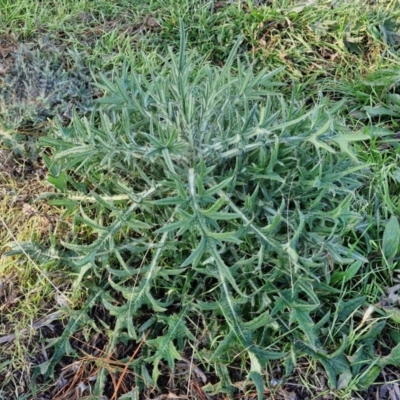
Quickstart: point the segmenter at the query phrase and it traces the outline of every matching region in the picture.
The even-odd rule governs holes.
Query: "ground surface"
[[[400,127],[400,4],[396,1],[357,2],[321,1],[302,3],[295,1],[236,2],[192,1],[122,1],[76,2],[0,0],[0,85],[0,399],[247,399],[260,398],[292,400],[319,399],[400,399],[400,360],[395,352],[400,341],[397,314],[397,287],[399,234],[395,221],[400,216],[398,134]],[[279,209],[287,218],[274,233],[285,249],[294,245],[304,270],[296,276],[293,255],[266,254],[262,265],[264,277],[252,274],[255,236],[243,237],[242,248],[231,238],[232,253],[220,252],[242,291],[253,298],[248,304],[229,279],[230,295],[219,292],[225,283],[211,270],[210,255],[199,256],[209,275],[199,275],[199,267],[182,271],[170,264],[182,264],[195,247],[200,233],[173,233],[164,258],[158,259],[157,246],[141,252],[142,243],[158,243],[160,227],[170,225],[169,206],[160,200],[183,194],[179,188],[161,192],[137,213],[137,220],[117,231],[108,245],[98,249],[91,265],[78,261],[89,254],[86,245],[95,247],[104,226],[112,226],[131,199],[158,180],[171,189],[173,183],[159,171],[181,171],[183,150],[171,148],[171,162],[150,154],[143,170],[130,172],[132,151],[122,153],[128,136],[121,134],[120,110],[111,108],[125,95],[139,98],[144,109],[147,101],[128,79],[132,69],[143,74],[142,86],[151,92],[143,77],[165,76],[164,65],[168,65],[167,46],[176,54],[182,46],[180,20],[185,26],[187,51],[204,58],[214,67],[224,67],[238,37],[243,36],[238,52],[243,63],[253,65],[255,72],[285,67],[273,78],[283,86],[267,89],[282,94],[282,103],[295,105],[275,108],[278,120],[296,126],[296,132],[315,132],[317,152],[303,146],[298,153],[286,146],[284,129],[276,134],[276,147],[268,147],[266,168],[257,171],[263,160],[261,153],[245,167],[253,174],[238,185],[236,207],[251,207],[244,230],[254,221],[273,225],[248,204],[257,191],[246,197],[243,189],[248,182],[260,182],[270,188],[257,200],[268,212]],[[322,210],[335,218],[315,221],[300,204],[306,195],[299,188],[308,186],[314,177],[306,172],[326,163],[328,181],[312,186],[315,193],[333,182],[332,208]],[[168,272],[156,276],[148,293],[168,303],[165,311],[148,297],[131,317],[139,331],[135,337],[123,323],[131,288],[142,287],[154,259]],[[105,151],[96,139],[108,124],[94,117],[96,100],[110,95],[101,105],[114,125],[109,130],[116,138],[114,163],[102,167]],[[237,333],[240,326],[254,327],[253,338],[260,347],[274,353],[262,367],[262,386],[255,384],[256,363],[246,352],[246,337]],[[332,247],[326,247],[322,262],[313,256],[321,251],[308,234],[314,230],[320,234],[338,228]],[[335,134],[371,134],[371,141],[356,141],[353,148],[329,138]],[[317,109],[326,100],[326,112],[346,127],[318,132],[327,123]],[[341,165],[344,170],[352,156],[363,167],[364,175],[351,168],[349,181],[330,165]],[[265,202],[280,176],[264,182],[266,169],[283,177],[290,190],[280,189]],[[137,241],[138,253],[114,252],[114,246],[126,245],[129,237]],[[131,113],[131,130],[144,130],[145,115]],[[215,221],[207,227],[219,234],[239,227]],[[168,111],[152,121],[159,134],[168,122]],[[79,150],[89,144],[100,150],[75,161]],[[316,336],[323,338],[319,349],[298,350],[296,343],[316,344]],[[77,121],[85,117],[95,135],[89,139]],[[159,145],[142,137],[137,140],[138,149]],[[60,158],[64,165],[50,160],[70,148],[76,152]],[[252,317],[264,313],[275,321],[262,323]],[[127,203],[106,200],[114,196],[131,197]],[[172,104],[180,103],[160,84]],[[305,115],[317,105],[308,126]],[[331,201],[323,195],[311,205]],[[318,260],[325,269],[309,270]],[[299,215],[306,215],[308,227],[298,221]],[[346,186],[353,196],[339,197]],[[233,133],[240,125],[240,118],[230,127]],[[224,167],[215,169],[223,182]],[[210,198],[201,205],[205,212],[210,206]],[[329,366],[338,382],[330,382]],[[185,122],[183,117],[174,127],[178,130]],[[216,152],[225,158],[222,143]],[[229,313],[222,302],[233,303]],[[164,346],[169,349],[161,355],[156,350]],[[270,305],[286,302],[282,309]],[[186,174],[180,187],[188,186]],[[286,288],[296,294],[290,300]],[[235,63],[232,75],[240,74]],[[204,186],[211,185],[205,173]],[[116,88],[106,82],[120,82]],[[152,227],[140,227],[138,220]],[[221,126],[230,122],[217,119]],[[236,265],[243,265],[239,276]],[[337,144],[333,152],[326,148]]]

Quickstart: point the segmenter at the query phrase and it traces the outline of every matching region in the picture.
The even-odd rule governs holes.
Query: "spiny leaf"
[[[331,278],[331,284],[339,283],[341,284],[350,281],[357,273],[362,266],[363,265],[361,261],[355,261],[355,262],[351,264],[348,268],[345,268],[345,271],[334,271]]]
[[[294,306],[291,311],[290,318],[291,322],[297,321],[299,327],[304,333],[308,339],[308,343],[314,348],[316,348],[319,341],[317,332],[315,330],[315,324],[310,316],[308,311],[303,310],[299,309]]]
[[[317,150],[322,149],[323,149],[331,153],[334,153],[335,151],[334,149],[324,142],[320,140],[317,138],[326,133],[333,123],[329,120],[327,120],[325,124],[308,138],[307,141],[311,142],[315,147]]]
[[[219,277],[223,285],[224,290],[223,292],[225,297],[229,294],[229,290],[227,285],[228,281],[230,284],[240,296],[245,298],[247,297],[239,288],[232,274],[228,268],[219,254],[215,244],[211,244],[209,251],[212,255],[218,268],[219,273]]]
[[[348,156],[356,162],[358,162],[358,159],[354,152],[350,149],[350,144],[357,141],[365,141],[369,139],[369,137],[365,135],[351,133],[353,134],[341,134],[331,138],[330,140],[337,144],[340,147],[341,151],[348,155]]]
[[[242,326],[242,322],[237,312],[237,308],[235,302],[230,293],[229,288],[226,281],[222,277],[221,294],[221,299],[219,303],[222,312],[224,316],[232,331],[236,336],[240,344],[245,348],[251,344],[250,339],[251,336],[249,331]]]
[[[218,232],[206,231],[205,234],[208,238],[213,239],[219,242],[219,241],[224,242],[229,242],[239,244],[243,242],[235,236],[236,232],[232,231],[233,232]]]
[[[261,374],[261,370],[260,372],[253,370],[253,364],[250,372],[249,377],[252,380],[256,387],[258,400],[263,400],[264,398],[264,382]]]
[[[390,354],[379,359],[379,365],[382,367],[388,366],[386,365],[399,366],[400,364],[400,344],[398,344],[391,350]]]
[[[364,296],[359,296],[361,297],[356,297],[346,302],[341,300],[337,303],[337,317],[339,321],[344,321],[353,313],[366,302],[366,297]]]
[[[168,330],[166,334],[153,339],[146,340],[148,345],[155,348],[155,353],[147,361],[153,361],[154,366],[152,378],[156,383],[159,375],[158,364],[160,360],[166,360],[171,370],[174,370],[175,360],[180,360],[181,356],[175,346],[174,341],[183,339],[184,338],[188,338],[195,341],[195,338],[188,328],[186,327],[185,318],[187,311],[187,307],[179,314],[173,314],[165,318],[161,318],[168,324]]]
[[[56,340],[53,344],[55,348],[51,359],[46,362],[46,367],[41,369],[42,374],[44,374],[46,378],[53,377],[54,369],[60,360],[67,352],[67,348],[71,348],[69,342],[74,333],[84,324],[86,316],[89,311],[94,305],[98,298],[102,292],[101,290],[95,294],[90,297],[85,303],[81,310],[75,312],[71,314],[70,319],[67,325],[64,329],[62,336]]]
[[[329,384],[331,388],[336,389],[337,387],[337,376],[343,374],[346,376],[351,375],[351,372],[349,364],[345,356],[342,352],[333,356],[329,356],[323,352],[313,349],[309,346],[303,342],[297,341],[296,344],[297,351],[303,352],[307,354],[320,362],[323,366],[328,376]]]
[[[189,265],[191,265],[194,267],[196,267],[200,261],[206,249],[206,245],[207,243],[206,239],[202,238],[197,248],[193,250],[189,257],[182,263],[180,267],[185,267]]]

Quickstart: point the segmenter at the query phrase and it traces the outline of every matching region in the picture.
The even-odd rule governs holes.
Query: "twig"
[[[139,344],[135,350],[127,363],[126,363],[124,368],[122,372],[116,385],[114,385],[114,393],[111,399],[112,400],[117,399],[119,387],[121,386],[124,376],[125,376],[128,369],[129,365],[136,356],[146,339],[150,331],[148,331],[145,335],[143,339]]]

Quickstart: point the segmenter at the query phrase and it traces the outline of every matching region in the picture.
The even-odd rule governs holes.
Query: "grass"
[[[34,330],[29,329],[33,322],[54,311],[54,305],[51,300],[56,291],[63,296],[66,286],[62,280],[63,273],[53,270],[47,265],[38,265],[31,259],[20,261],[5,257],[3,252],[1,259],[1,270],[0,289],[1,306],[0,310],[2,329],[2,334],[16,335],[15,339],[11,338],[2,341],[1,398],[19,398],[21,389],[30,384],[31,366],[27,361],[27,347],[31,355],[43,353],[43,347],[37,340]],[[58,217],[54,213],[46,204],[30,205],[37,196],[45,190],[50,190],[38,176],[37,166],[26,164],[16,163],[11,153],[3,151],[1,157],[2,169],[0,173],[1,190],[0,217],[1,230],[0,241],[4,245],[11,241],[38,241],[47,242],[47,234],[55,227],[50,227],[50,219]],[[8,386],[9,390],[4,391]]]
[[[3,253],[0,259],[0,399],[82,399],[191,398],[196,399],[249,398],[385,398],[398,388],[400,347],[398,279],[400,169],[398,165],[400,12],[398,1],[365,2],[327,1],[304,4],[292,0],[263,2],[223,2],[194,0],[114,1],[41,2],[0,0],[4,15],[0,22],[0,139],[4,149],[0,155],[0,235]]]

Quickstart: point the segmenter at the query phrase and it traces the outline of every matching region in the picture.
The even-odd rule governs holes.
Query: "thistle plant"
[[[341,294],[341,287],[362,271],[368,261],[361,250],[366,221],[364,211],[368,204],[361,194],[368,181],[369,165],[360,160],[353,142],[369,140],[367,134],[352,132],[342,124],[337,112],[341,105],[321,97],[319,103],[307,107],[294,97],[288,103],[281,95],[283,83],[279,81],[281,70],[254,72],[251,66],[237,58],[238,40],[223,67],[212,66],[194,53],[185,52],[185,36],[181,25],[181,47],[178,56],[171,52],[157,64],[148,59],[148,74],[141,74],[127,61],[121,71],[114,71],[112,79],[104,74],[98,86],[104,92],[90,118],[74,117],[72,127],[60,127],[56,133],[41,140],[42,145],[53,150],[53,157],[45,157],[50,173],[49,180],[60,192],[52,202],[65,206],[69,215],[74,215],[75,236],[62,242],[58,250],[62,261],[70,265],[76,288],[84,284],[92,294],[80,312],[74,310],[63,335],[54,344],[54,356],[39,369],[47,377],[53,374],[55,366],[64,354],[71,354],[70,337],[89,321],[93,331],[107,330],[109,350],[116,351],[117,345],[143,341],[139,357],[126,363],[136,374],[136,390],[159,383],[160,362],[166,362],[171,370],[187,354],[206,372],[216,374],[220,380],[218,390],[232,396],[235,389],[229,367],[237,366],[241,376],[253,382],[260,400],[269,381],[265,368],[271,360],[280,360],[285,367],[284,375],[290,375],[299,357],[307,356],[321,363],[326,370],[331,388],[345,389],[354,378],[360,388],[374,380],[379,370],[374,351],[374,341],[350,329],[367,298],[361,296],[348,302]],[[95,323],[91,309],[100,303],[114,318],[113,324]],[[103,370],[94,383],[93,394],[101,395],[109,371]],[[54,256],[54,251],[38,250],[42,263]],[[383,328],[383,323],[373,326],[375,338]],[[346,356],[353,356],[357,361],[351,366]],[[203,388],[212,392],[217,386],[208,385]]]

